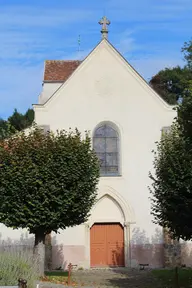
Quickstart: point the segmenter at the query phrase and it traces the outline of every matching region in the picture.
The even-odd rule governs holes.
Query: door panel
[[[106,260],[106,230],[104,225],[99,225],[99,224],[95,226],[95,224],[91,229],[91,252],[91,266],[105,266],[107,265]]]
[[[107,251],[108,257],[107,261],[109,266],[124,266],[124,231],[121,225],[119,224],[111,224],[106,226],[107,232]]]
[[[94,224],[91,229],[90,234],[90,241],[91,249],[90,247],[91,257],[91,267],[102,266],[124,266],[124,231],[123,227],[119,224],[113,224],[109,223],[107,224]]]

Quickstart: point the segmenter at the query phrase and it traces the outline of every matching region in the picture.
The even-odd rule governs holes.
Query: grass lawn
[[[68,271],[55,271],[51,272],[45,272],[45,276],[42,280],[47,282],[58,283],[56,284],[62,283],[60,284],[65,284],[68,278]]]
[[[159,269],[157,270],[153,270],[152,272],[155,277],[161,281],[163,286],[161,287],[174,288],[175,286],[175,270],[168,270],[164,269],[160,270]],[[192,269],[179,269],[178,273],[179,275],[179,287],[183,287],[187,288],[192,287]]]

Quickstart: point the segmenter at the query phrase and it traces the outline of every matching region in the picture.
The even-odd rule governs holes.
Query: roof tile
[[[75,60],[46,60],[45,63],[44,77],[44,81],[59,81],[63,82],[67,80],[81,63],[83,61]]]

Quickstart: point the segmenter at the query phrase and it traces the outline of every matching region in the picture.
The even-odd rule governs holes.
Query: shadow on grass
[[[160,283],[152,273],[151,271],[140,271],[136,269],[126,269],[123,271],[117,271],[116,269],[117,277],[114,277],[108,280],[110,284],[109,286],[113,287],[126,288],[130,287],[131,288],[157,288],[164,287],[160,285]]]
[[[46,273],[45,271],[45,276],[53,276],[58,277],[62,276],[67,277],[68,275],[68,271],[47,271]]]
[[[172,288],[175,287],[175,269],[159,269],[157,270],[153,270],[152,273],[155,277],[157,279],[165,286],[162,287],[168,287]],[[192,287],[192,269],[188,268],[184,269],[182,268],[178,270],[179,282],[179,287],[183,287],[187,288]]]

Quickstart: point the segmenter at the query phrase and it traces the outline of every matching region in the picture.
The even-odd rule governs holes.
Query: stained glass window
[[[103,125],[96,130],[93,139],[93,146],[96,153],[100,161],[100,170],[101,176],[111,176],[118,175],[119,173],[119,157],[118,148],[119,142],[118,144],[119,139],[118,134],[113,128],[107,125]]]

